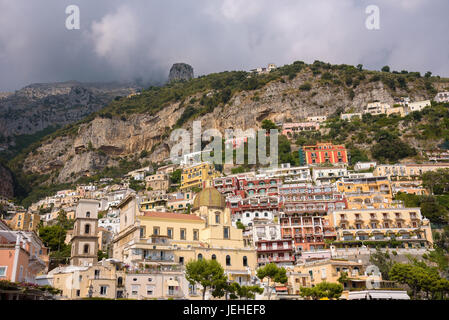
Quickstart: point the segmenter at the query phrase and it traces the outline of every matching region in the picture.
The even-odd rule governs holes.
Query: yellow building
[[[395,286],[394,282],[382,280],[381,275],[369,274],[362,263],[343,259],[329,259],[319,261],[309,262],[305,264],[295,266],[292,272],[288,273],[289,280],[288,285],[289,293],[295,295],[299,295],[301,287],[312,287],[317,285],[322,282],[337,283],[342,283],[337,280],[341,278],[344,290],[340,298],[347,299],[349,291],[365,289],[373,285],[373,281],[377,282],[380,288],[392,288]]]
[[[337,242],[346,243],[362,240],[373,241],[386,241],[393,240],[401,242],[403,246],[414,247],[431,247],[433,243],[431,228],[429,220],[421,215],[420,208],[385,208],[381,209],[366,209],[336,210],[328,213],[330,225],[336,229],[337,238]]]
[[[201,188],[204,182],[208,180],[212,180],[220,176],[220,173],[216,171],[213,164],[205,163],[201,163],[184,168],[181,177],[181,185],[180,189],[185,189],[195,187]]]
[[[113,257],[126,263],[141,266],[153,262],[157,264],[168,265],[184,265],[192,260],[201,259],[215,259],[222,265],[228,275],[229,279],[243,283],[248,283],[257,266],[256,250],[252,247],[245,247],[243,236],[243,231],[232,226],[230,210],[225,207],[225,201],[222,195],[214,188],[209,186],[196,195],[192,208],[192,214],[184,214],[165,212],[135,212],[136,205],[132,199],[125,200],[120,206],[120,232],[114,240]],[[168,239],[164,241],[154,239],[162,237]],[[158,244],[153,242],[158,240]]]
[[[338,192],[343,192],[345,197],[347,200],[349,209],[378,208],[384,208],[398,205],[393,199],[391,184],[387,177],[360,177],[356,178],[342,178],[337,183]]]
[[[143,211],[165,211],[166,206],[168,199],[168,195],[166,194],[155,194],[150,197],[150,198],[142,200],[140,203],[140,210]]]
[[[406,116],[406,112],[404,106],[395,106],[397,107],[393,107],[386,109],[386,114],[389,115],[394,114],[398,114],[402,117],[404,117]]]
[[[124,296],[125,272],[120,265],[107,260],[105,260],[94,266],[78,266],[58,267],[49,272],[47,278],[51,279],[52,286],[63,291],[61,296],[65,299],[77,299],[86,298],[90,296],[95,297],[99,297],[112,299],[125,297]]]
[[[440,169],[449,169],[449,163],[430,164],[428,163],[426,164],[404,164],[382,165],[378,165],[373,172],[373,176],[382,176],[402,178],[408,178],[406,179],[415,178],[421,176],[423,173],[431,171],[436,171]]]
[[[423,187],[422,186],[422,181],[420,180],[396,180],[398,181],[393,181],[391,182],[392,186],[392,191],[395,196],[399,192],[403,193],[419,195],[429,195],[429,191]]]
[[[21,212],[17,212],[12,219],[8,221],[8,226],[9,224],[10,228],[14,230],[33,231],[37,232],[38,228],[39,228],[40,216],[39,214],[35,213]]]

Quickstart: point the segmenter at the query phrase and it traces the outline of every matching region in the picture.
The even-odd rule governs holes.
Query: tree
[[[52,251],[58,251],[63,247],[66,236],[66,231],[61,225],[55,224],[57,225],[43,227],[39,229],[39,236],[48,248]]]
[[[186,278],[191,285],[200,284],[203,288],[202,297],[204,301],[205,298],[205,294],[207,290],[215,287],[220,288],[225,288],[225,283],[228,281],[223,268],[216,260],[199,259],[199,260],[189,262],[186,266]],[[218,296],[225,291],[216,290],[214,293]]]
[[[174,171],[170,174],[170,183],[173,184],[179,184],[181,182],[181,178],[182,170],[180,169],[178,169]]]
[[[98,250],[97,255],[98,260],[100,261],[104,258],[107,259],[108,257],[108,252],[106,251]]]
[[[377,248],[376,246],[376,252],[370,255],[370,257],[369,261],[373,264],[378,267],[382,275],[382,279],[387,280],[389,280],[389,273],[392,267],[393,263],[388,253],[387,252],[383,253],[378,246]]]
[[[272,288],[270,288],[270,280],[273,281],[273,285],[276,283],[280,283],[284,284],[287,283],[288,279],[286,273],[286,269],[284,268],[279,268],[276,264],[272,263],[270,263],[261,268],[260,267],[257,271],[257,276],[262,282],[266,277],[268,280],[268,299],[270,299]]]
[[[389,66],[385,66],[380,70],[383,72],[390,72],[390,67]]]
[[[300,295],[304,297],[309,297],[315,300],[322,298],[334,299],[338,299],[341,295],[343,291],[343,285],[340,283],[330,283],[324,281],[315,286],[311,288],[303,287],[300,288]]]
[[[245,226],[244,225],[241,221],[237,221],[236,224],[237,228],[240,229],[245,230]]]
[[[357,67],[358,70],[361,71],[363,70],[363,65],[362,64],[358,64]]]
[[[429,71],[425,73],[425,77],[428,78],[430,78],[432,74],[433,73]]]
[[[273,121],[269,120],[270,119],[266,119],[262,121],[262,129],[267,130],[274,129],[278,129],[278,128]]]
[[[423,186],[431,191],[432,194],[445,194],[449,192],[449,169],[439,169],[436,171],[430,171],[423,173],[421,177]]]
[[[436,267],[429,267],[422,261],[418,261],[414,260],[413,262],[408,264],[398,263],[394,264],[390,272],[390,279],[406,285],[412,290],[412,297],[416,299],[421,298],[424,293],[426,299],[433,298],[438,298],[440,299],[446,296],[449,292],[449,284],[448,280],[441,278]]]

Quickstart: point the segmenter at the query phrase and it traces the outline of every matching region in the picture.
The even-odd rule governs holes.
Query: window
[[[6,277],[7,266],[0,266],[0,277]]]
[[[229,255],[227,255],[226,258],[226,266],[231,266],[231,259]]]
[[[145,236],[145,227],[140,227],[140,238],[144,238]]]
[[[186,240],[186,229],[180,229],[180,239],[182,240]]]
[[[153,295],[154,286],[150,285],[147,285],[147,295]]]
[[[229,235],[230,231],[230,228],[228,227],[224,227],[224,239],[229,239],[230,237],[230,233]]]
[[[167,234],[168,238],[173,239],[173,228],[167,228]]]
[[[89,252],[89,246],[90,245],[86,244],[84,246],[84,254],[88,254]]]
[[[90,224],[86,224],[85,227],[85,234],[89,234],[90,232]]]
[[[196,286],[189,283],[189,294],[191,295],[195,295],[197,294],[196,290]]]
[[[100,295],[106,295],[107,293],[107,286],[100,286]]]
[[[131,294],[133,295],[137,295],[139,290],[139,287],[141,286],[137,285],[132,285]]]
[[[95,270],[94,273],[94,279],[99,279],[100,275],[100,270]]]
[[[211,257],[212,260],[216,260],[216,256],[214,253]]]
[[[160,228],[158,227],[154,227],[153,230],[153,235],[159,235]]]
[[[199,240],[199,231],[198,229],[194,229],[193,232],[193,239],[195,240]]]
[[[88,210],[86,213],[86,218],[90,218],[90,213]]]
[[[179,257],[179,264],[183,265],[184,261],[184,257]]]
[[[118,277],[117,281],[117,285],[120,286],[122,286],[123,282],[123,278],[122,277]]]
[[[216,213],[215,216],[215,223],[219,224],[220,222],[220,213]]]
[[[245,256],[243,256],[243,266],[246,266],[244,267],[248,266],[247,257]]]
[[[76,296],[79,297],[80,297],[80,290],[76,290]]]

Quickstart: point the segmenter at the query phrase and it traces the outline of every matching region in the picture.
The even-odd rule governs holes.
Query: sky
[[[318,60],[335,64],[363,64],[365,69],[378,70],[388,64],[392,69],[424,72],[431,71],[434,75],[449,76],[449,1],[444,0],[198,0],[14,0],[0,0],[0,91],[13,91],[32,83],[54,82],[74,80],[89,82],[132,81],[138,79],[153,83],[165,82],[172,63],[183,62],[193,65],[195,76],[216,72],[236,70],[247,70],[273,63],[280,66],[299,60],[309,63]],[[69,4],[78,6],[80,13],[80,29],[66,29],[66,8]],[[370,16],[365,9],[372,4],[379,8],[379,30],[371,30],[366,27],[366,21]]]

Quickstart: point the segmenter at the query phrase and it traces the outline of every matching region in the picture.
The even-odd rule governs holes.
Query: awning
[[[406,291],[382,290],[367,290],[365,291],[361,291],[349,292],[348,295],[348,300],[363,300],[374,299],[391,300],[389,299],[396,300],[410,300],[410,298],[407,294]]]
[[[287,291],[288,290],[287,287],[283,286],[280,286],[275,288],[277,292],[280,291]]]
[[[167,285],[170,286],[179,287],[179,282],[175,280],[166,280]]]

